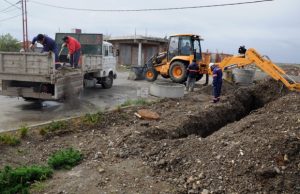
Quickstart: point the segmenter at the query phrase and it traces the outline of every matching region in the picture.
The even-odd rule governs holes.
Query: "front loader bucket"
[[[131,71],[130,71],[128,79],[133,80],[144,80],[145,78],[144,73],[145,67],[143,66],[133,66],[135,67],[131,67]]]

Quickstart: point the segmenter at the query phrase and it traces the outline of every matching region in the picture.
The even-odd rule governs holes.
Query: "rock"
[[[195,181],[194,180],[193,176],[192,176],[188,178],[187,183],[191,183]]]
[[[286,153],[284,156],[284,161],[289,161],[288,156]]]
[[[223,179],[222,176],[219,176],[218,179],[221,180]]]
[[[274,167],[274,169],[278,175],[280,173],[280,169],[278,167]]]
[[[197,176],[201,179],[204,179],[205,177],[204,173],[202,172]]]
[[[99,173],[101,173],[105,172],[105,169],[101,168],[103,167],[98,167],[98,169],[97,169]]]
[[[209,194],[209,191],[207,189],[203,189],[201,193],[202,194]]]
[[[221,155],[217,155],[216,158],[218,161],[221,157]]]

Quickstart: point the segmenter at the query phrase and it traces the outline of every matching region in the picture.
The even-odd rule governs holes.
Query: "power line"
[[[1,22],[3,22],[20,16],[23,14],[19,14],[14,16],[6,18],[5,18],[1,20],[0,21]]]
[[[15,8],[22,9],[20,7],[16,6],[19,2],[20,4],[20,1],[16,2],[17,3],[12,3],[6,0],[2,0],[4,1],[12,6],[17,7]]]
[[[230,6],[247,4],[264,3],[262,2],[275,1],[273,0],[261,0],[244,2],[230,3],[223,4],[203,5],[196,6],[180,7],[160,8],[140,9],[123,9],[125,10],[119,9],[97,9],[79,8],[67,7],[54,5],[40,2],[33,0],[30,1],[30,2],[44,6],[68,10],[79,11],[84,11],[103,12],[135,12],[154,11],[158,11],[177,10],[191,9],[206,8],[217,7]]]
[[[19,2],[20,4],[20,1],[19,1],[14,4],[9,2],[5,0],[3,0],[7,3],[11,5],[1,10],[0,11],[1,12],[5,13],[10,11],[12,10],[9,10],[10,8],[15,7],[19,9],[20,9],[20,8],[16,6]],[[7,11],[8,9],[9,11]]]

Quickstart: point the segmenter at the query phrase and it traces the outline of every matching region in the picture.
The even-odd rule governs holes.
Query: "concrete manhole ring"
[[[185,86],[182,84],[175,83],[169,82],[154,82],[150,87],[150,94],[154,96],[165,98],[180,98],[184,96],[184,90]]]

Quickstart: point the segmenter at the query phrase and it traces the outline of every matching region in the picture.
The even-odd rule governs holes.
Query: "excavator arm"
[[[300,93],[300,83],[296,83],[293,79],[286,74],[285,71],[273,63],[272,62],[271,60],[267,59],[259,54],[255,49],[251,48],[247,50],[245,50],[246,52],[241,55],[229,57],[227,57],[219,63],[219,67],[223,70],[227,68],[238,67],[243,67],[249,65],[254,64],[263,71],[273,78],[273,79],[281,81],[287,88],[293,91],[299,91]]]

